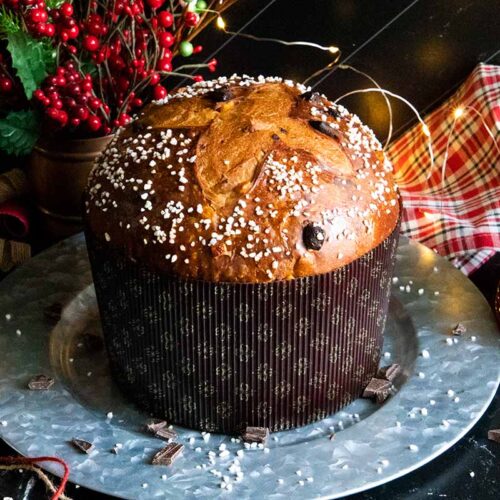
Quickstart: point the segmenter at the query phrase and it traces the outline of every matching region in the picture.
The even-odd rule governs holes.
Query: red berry
[[[153,90],[153,95],[155,100],[159,100],[163,99],[167,96],[167,92],[166,88],[161,85],[156,85]]]
[[[204,48],[200,45],[196,45],[193,49],[193,54],[196,54],[200,53],[203,49]]]
[[[150,76],[150,83],[152,86],[157,85],[160,81],[161,78],[159,74],[155,72],[152,72]]]
[[[118,120],[119,126],[124,126],[131,121],[131,117],[128,115],[124,113],[118,117]]]
[[[11,91],[13,87],[13,85],[11,79],[7,77],[3,77],[1,78],[0,79],[0,91],[6,93]]]
[[[142,99],[138,98],[134,98],[131,103],[132,107],[140,107],[144,104],[143,103]]]
[[[60,8],[60,12],[65,16],[68,17],[72,16],[74,11],[73,6],[69,3],[66,2],[62,4]]]
[[[169,28],[173,24],[174,20],[174,17],[171,12],[167,11],[163,11],[158,14],[158,21],[161,26],[165,28]]]
[[[146,0],[148,5],[153,9],[157,9],[161,7],[165,1],[166,0]]]
[[[37,100],[39,101],[43,101],[45,98],[44,92],[40,89],[36,89],[33,93],[33,97]]]
[[[92,81],[85,80],[81,85],[81,87],[82,91],[87,92],[88,92],[92,91],[93,87]]]
[[[164,48],[168,48],[172,46],[174,44],[175,40],[174,36],[169,32],[163,32],[158,35],[159,41],[159,45]]]
[[[37,34],[41,36],[45,36],[46,31],[46,27],[45,23],[37,23],[35,26],[35,30]]]
[[[172,51],[168,49],[164,49],[163,51],[162,58],[166,59],[167,60],[171,61],[173,57],[173,55]]]
[[[204,81],[204,79],[202,75],[195,75],[193,78],[194,81],[196,82],[200,82]]]
[[[46,24],[45,27],[45,36],[49,37],[53,37],[54,36],[56,31],[55,26],[54,24]]]
[[[73,127],[78,127],[80,125],[81,121],[79,118],[75,117],[74,117],[72,118],[71,118],[70,122]]]
[[[98,116],[94,115],[90,115],[86,121],[88,127],[91,131],[96,132],[101,128],[102,124],[101,120]]]
[[[99,49],[100,45],[100,43],[97,37],[92,35],[88,35],[83,38],[83,45],[85,49],[91,52],[93,52]]]
[[[77,25],[75,25],[73,26],[67,30],[69,38],[71,38],[72,39],[77,37],[79,33],[79,29]]]
[[[29,11],[30,19],[33,23],[45,23],[48,19],[48,14],[46,10],[40,8],[36,8]]]
[[[210,72],[215,72],[216,70],[217,64],[217,60],[214,58],[207,63],[207,66]]]
[[[58,115],[57,119],[61,125],[62,126],[66,126],[66,125],[68,121],[68,114],[64,111],[60,110],[58,113]]]
[[[59,87],[65,87],[67,82],[66,83],[66,78],[63,76],[56,76],[55,79],[55,85]]]
[[[157,68],[159,71],[166,72],[171,72],[172,70],[172,65],[170,61],[171,60],[166,58],[162,58],[158,60],[157,64]]]
[[[187,11],[184,17],[185,21],[185,25],[188,27],[194,27],[198,24],[199,20],[199,16],[195,12]]]
[[[59,110],[58,110],[55,108],[51,107],[46,110],[46,113],[49,117],[50,118],[56,121],[58,120],[59,114]]]
[[[93,96],[93,97],[90,98],[88,102],[91,109],[96,110],[101,107],[102,103],[102,101],[98,98]]]
[[[87,120],[89,114],[88,110],[84,107],[82,106],[78,106],[80,107],[76,108],[76,113],[75,113],[78,118],[83,121]]]

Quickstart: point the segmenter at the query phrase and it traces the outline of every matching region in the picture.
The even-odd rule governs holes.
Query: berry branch
[[[83,0],[74,4],[60,0],[3,0],[0,10],[0,37],[9,42],[0,59],[0,92],[4,94],[23,93],[33,110],[42,116],[44,124],[43,129],[50,132],[64,132],[70,137],[106,136],[130,121],[132,116],[151,100],[165,99],[171,76],[187,76],[198,82],[203,78],[200,74],[188,75],[182,70],[201,69],[216,70],[217,62],[214,58],[207,64],[185,63],[181,61],[202,52],[203,48],[191,42],[217,16],[237,0],[188,0]],[[34,46],[43,55],[37,63],[31,55]]]

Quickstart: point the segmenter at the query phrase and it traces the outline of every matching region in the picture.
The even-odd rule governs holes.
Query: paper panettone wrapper
[[[207,431],[233,433],[246,426],[263,426],[275,431],[296,427],[324,418],[359,397],[378,367],[388,306],[390,286],[399,234],[399,222],[392,233],[374,249],[344,267],[326,274],[261,284],[217,283],[181,279],[153,271],[124,257],[87,233],[87,242],[104,336],[114,379],[127,396],[154,415],[176,424]]]

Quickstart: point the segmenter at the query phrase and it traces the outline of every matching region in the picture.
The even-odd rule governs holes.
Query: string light
[[[459,119],[464,113],[464,109],[461,107],[456,107],[453,113],[455,119]]]
[[[216,22],[217,29],[218,28],[222,30],[225,31],[226,25],[226,24],[224,20],[221,16],[218,16]]]
[[[324,46],[312,42],[302,41],[291,41],[291,42],[279,39],[274,38],[262,37],[258,37],[250,34],[244,33],[237,33],[226,29],[226,23],[222,17],[218,16],[216,20],[216,26],[227,34],[230,35],[237,36],[261,42],[269,42],[276,43],[288,46],[303,46],[312,47],[323,51],[327,51],[332,54],[337,54],[341,51],[338,47],[330,45],[331,46]]]
[[[430,159],[430,171],[434,170],[433,169],[434,163],[434,154],[432,144],[431,135],[428,127],[425,123],[418,111],[408,100],[399,95],[387,90],[380,88],[369,88],[365,89],[361,89],[352,91],[345,94],[341,96],[334,101],[334,104],[348,96],[361,93],[376,92],[386,94],[391,97],[395,98],[401,101],[407,105],[415,115],[421,125],[422,130],[423,134],[427,137],[427,147]]]

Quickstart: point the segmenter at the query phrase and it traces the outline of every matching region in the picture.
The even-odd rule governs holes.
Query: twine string
[[[9,470],[19,469],[21,466],[36,473],[40,479],[44,482],[47,487],[53,494],[50,500],[71,500],[64,494],[64,490],[68,481],[69,475],[69,468],[65,461],[57,457],[44,456],[38,457],[8,457],[0,457],[0,469]],[[60,484],[57,489],[44,472],[39,467],[34,466],[40,462],[51,462],[60,464],[64,468],[64,473]]]

